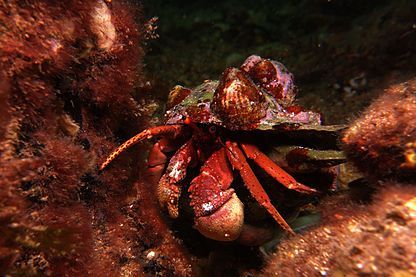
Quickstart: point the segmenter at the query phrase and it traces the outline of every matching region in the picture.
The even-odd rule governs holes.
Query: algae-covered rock
[[[347,154],[356,164],[359,168],[367,173],[374,178],[379,179],[391,178],[416,179],[416,79],[410,79],[409,81],[390,86],[381,97],[374,101],[354,123],[353,123],[345,133],[343,140]]]
[[[416,265],[412,257],[416,256],[416,209],[415,205],[416,197],[416,186],[412,185],[405,185],[394,182],[387,182],[383,187],[374,197],[374,202],[370,204],[358,204],[354,202],[346,195],[341,195],[330,197],[324,201],[319,207],[322,213],[322,224],[294,238],[284,241],[278,245],[274,254],[269,257],[268,263],[262,272],[262,276],[356,276],[365,275],[369,276],[403,274],[410,276],[416,274]]]

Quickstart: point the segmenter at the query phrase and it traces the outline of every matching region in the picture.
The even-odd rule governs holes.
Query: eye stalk
[[[231,130],[247,130],[254,129],[260,120],[266,116],[266,99],[262,92],[242,70],[235,68],[227,68],[224,72],[217,88],[214,93],[213,100],[211,106],[214,113],[216,113],[226,127]]]
[[[190,117],[188,117],[184,116],[186,117],[182,120],[184,120],[184,124],[189,125],[193,122],[191,121]]]

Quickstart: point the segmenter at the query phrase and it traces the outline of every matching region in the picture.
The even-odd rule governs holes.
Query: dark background
[[[216,79],[227,66],[239,66],[248,55],[256,54],[283,62],[294,75],[299,91],[298,97],[301,104],[320,111],[326,116],[327,122],[342,123],[347,121],[369,103],[379,93],[380,89],[393,82],[398,82],[412,74],[415,61],[416,38],[415,1],[356,1],[350,0],[256,1],[184,1],[146,0],[142,2],[147,17],[158,16],[158,38],[147,43],[146,67],[154,82],[166,92],[176,84],[194,86],[206,79]],[[351,87],[350,83],[355,81],[360,84],[356,87]]]

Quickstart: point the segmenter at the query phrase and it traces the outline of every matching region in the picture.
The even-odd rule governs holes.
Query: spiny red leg
[[[155,136],[166,136],[172,138],[176,137],[183,132],[185,126],[181,125],[168,125],[164,126],[158,126],[151,128],[145,130],[131,138],[115,149],[107,158],[101,165],[99,169],[101,171],[106,167],[118,156],[124,151],[132,146],[137,143],[145,139],[150,139]]]
[[[272,204],[266,192],[265,192],[257,178],[247,162],[247,161],[243,153],[237,144],[238,143],[227,141],[226,146],[229,151],[227,151],[227,155],[230,162],[234,168],[238,170],[246,186],[252,195],[260,205],[262,205],[269,213],[280,226],[290,234],[295,234],[291,228],[275,208]]]
[[[236,195],[233,189],[229,188],[233,180],[233,173],[226,156],[225,149],[221,148],[212,154],[201,168],[199,175],[192,180],[189,190],[191,199],[191,204],[195,214],[195,228],[199,230],[205,236],[216,240],[225,241],[235,240],[240,235],[244,221],[244,216],[243,205]]]
[[[166,207],[169,213],[170,217],[177,218],[179,214],[178,207],[178,203],[182,188],[179,183],[181,181],[185,178],[187,169],[189,165],[197,160],[197,155],[191,139],[182,146],[178,149],[171,159],[165,172],[161,178],[159,182],[157,191],[159,202],[162,207]]]
[[[277,181],[289,189],[304,193],[316,193],[316,190],[300,183],[299,183],[290,175],[276,164],[268,157],[263,153],[255,146],[247,144],[241,143],[242,149],[249,159],[251,159]]]

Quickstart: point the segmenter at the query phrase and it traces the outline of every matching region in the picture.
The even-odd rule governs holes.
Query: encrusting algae
[[[98,161],[116,145],[115,140],[149,124],[156,106],[154,101],[144,93],[148,90],[142,70],[143,45],[147,30],[139,6],[120,1],[77,1],[61,2],[45,1],[8,1],[0,3],[0,99],[1,103],[0,150],[0,275],[56,275],[63,276],[86,275],[136,275],[145,272],[179,275],[191,275],[190,260],[182,246],[174,239],[160,214],[153,195],[144,184],[135,182],[138,178],[136,170],[125,170],[131,166],[137,168],[144,165],[134,152],[121,162],[126,166],[112,169],[98,178],[96,171]],[[148,248],[160,252],[160,257],[151,261],[144,259]]]

